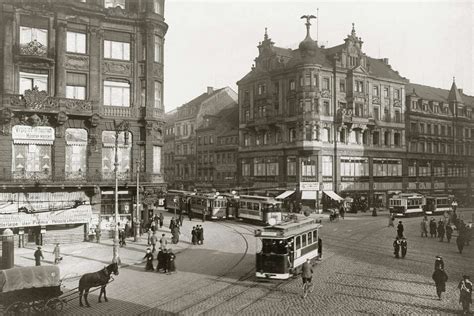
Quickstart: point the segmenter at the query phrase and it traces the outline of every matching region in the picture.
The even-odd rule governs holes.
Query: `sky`
[[[318,35],[318,44],[330,47],[341,44],[350,32],[354,22],[357,34],[364,42],[362,49],[366,55],[376,58],[388,58],[392,67],[412,82],[440,88],[449,89],[455,76],[458,88],[462,88],[466,94],[474,95],[474,1],[461,0],[429,1],[396,1],[376,0],[368,1],[352,0],[327,2],[312,0],[213,0],[165,0],[165,20],[169,27],[165,38],[164,81],[165,90],[164,100],[166,112],[172,110],[206,91],[208,85],[217,88],[228,86],[237,91],[236,82],[249,72],[258,54],[257,46],[263,39],[265,26],[275,46],[296,49],[305,36],[305,26],[301,16],[307,14],[318,15],[318,22],[312,21],[311,35],[314,40]]]

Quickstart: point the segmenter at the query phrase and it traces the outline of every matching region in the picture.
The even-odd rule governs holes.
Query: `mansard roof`
[[[443,102],[447,103],[450,98],[450,90],[433,87],[428,86],[414,83],[407,83],[406,88],[407,93],[413,93],[420,98],[431,101]],[[456,88],[456,92],[458,96],[465,104],[470,105],[474,107],[474,96],[470,96],[462,93]]]

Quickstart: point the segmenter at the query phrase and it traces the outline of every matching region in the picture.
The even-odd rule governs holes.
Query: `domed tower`
[[[300,18],[302,19],[306,19],[306,24],[305,22],[307,32],[306,35],[305,39],[299,44],[299,49],[302,56],[302,57],[313,56],[317,53],[318,46],[316,41],[314,41],[311,37],[310,33],[310,29],[311,25],[310,20],[317,18],[313,15],[305,15]]]

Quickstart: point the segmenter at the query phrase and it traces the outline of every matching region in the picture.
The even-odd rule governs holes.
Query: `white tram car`
[[[260,222],[261,223],[267,224],[274,223],[272,224],[278,223],[282,221],[282,202],[278,201],[271,197],[258,196],[244,195],[240,195],[237,214],[237,218]]]
[[[418,193],[402,193],[395,195],[389,199],[389,209],[392,214],[396,216],[407,217],[411,215],[424,214],[424,207],[426,203],[426,200],[424,196]]]
[[[255,236],[261,240],[262,245],[261,249],[256,256],[256,277],[270,279],[287,279],[296,274],[300,274],[303,263],[308,259],[315,260],[319,255],[319,230],[321,226],[320,222],[313,218],[300,218],[296,217],[296,219],[286,221],[276,225],[262,228],[255,231]]]

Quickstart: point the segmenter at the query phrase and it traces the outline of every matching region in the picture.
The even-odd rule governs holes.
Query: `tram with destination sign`
[[[402,193],[395,195],[389,199],[389,207],[390,213],[396,216],[407,217],[413,215],[420,215],[424,214],[424,208],[426,204],[426,200],[424,196],[418,193]]]
[[[302,265],[309,258],[313,264],[320,255],[320,248],[319,231],[321,227],[320,221],[313,218],[308,218],[296,217],[290,220],[282,222],[276,225],[264,227],[255,231],[255,235],[261,242],[261,249],[257,251],[256,260],[256,277],[270,279],[287,279],[294,275],[301,273]]]
[[[226,218],[227,198],[223,196],[218,193],[200,193],[189,196],[189,200],[190,210],[193,214],[200,216],[204,213],[206,217],[213,219],[222,219]]]
[[[266,224],[274,224],[278,223],[282,221],[282,202],[275,199],[271,197],[257,196],[245,195],[241,195],[239,198],[238,208],[237,213],[237,217],[241,219],[253,221]]]
[[[426,205],[424,206],[424,210],[425,214],[429,215],[442,214],[442,213],[451,211],[451,202],[452,202],[449,196],[447,195],[441,195],[437,196],[429,196],[425,197],[426,201]]]

